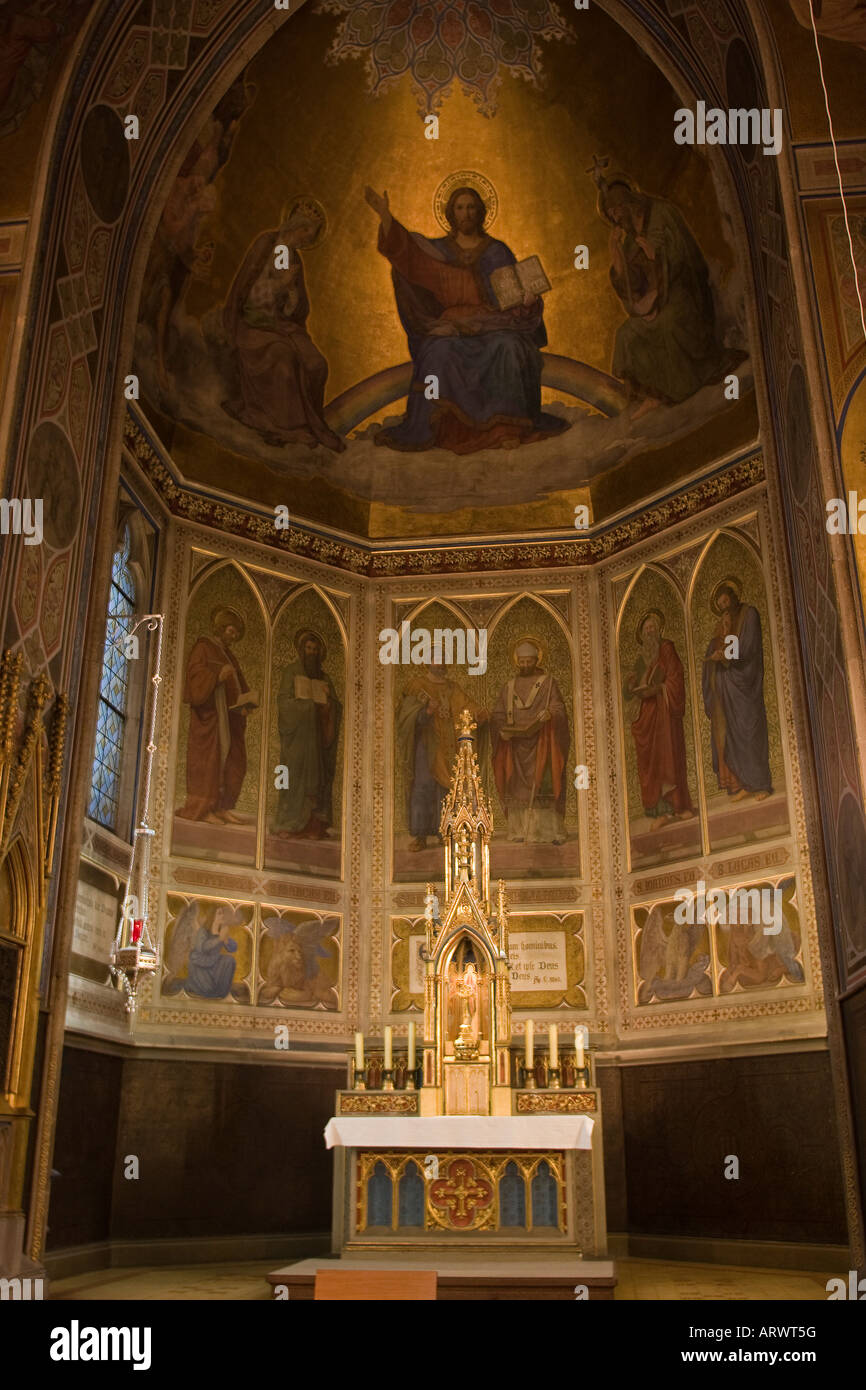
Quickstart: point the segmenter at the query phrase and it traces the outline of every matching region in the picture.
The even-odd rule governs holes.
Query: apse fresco
[[[188,150],[155,232],[140,306],[136,358],[144,408],[188,481],[262,505],[290,503],[293,515],[369,537],[512,533],[573,527],[574,506],[588,501],[595,521],[753,442],[757,430],[744,321],[741,272],[705,154],[670,139],[677,96],[639,48],[595,6],[577,17],[545,5],[515,8],[507,24],[524,32],[520,42],[504,43],[502,6],[474,6],[486,35],[466,33],[459,6],[448,6],[448,39],[409,22],[414,7],[381,6],[365,28],[327,6],[306,6],[271,39],[224,94]],[[607,73],[603,83],[580,80],[590,69]],[[468,42],[473,63],[459,57]]]
[[[546,602],[523,596],[501,601],[482,623],[487,635],[486,670],[474,670],[470,663],[396,666],[393,684],[394,716],[394,879],[423,880],[442,876],[442,844],[438,833],[442,805],[450,784],[456,748],[455,724],[463,708],[469,709],[476,724],[476,750],[482,781],[493,814],[496,872],[507,878],[571,875],[579,868],[577,794],[574,784],[575,749],[571,644],[562,619]],[[395,621],[409,621],[409,632],[481,627],[470,602],[440,600],[415,609],[400,609]]]
[[[40,144],[54,89],[63,71],[63,62],[90,8],[90,0],[5,0],[0,15],[0,150],[2,154],[4,175],[0,192],[0,216],[20,216],[26,213],[38,159]]]

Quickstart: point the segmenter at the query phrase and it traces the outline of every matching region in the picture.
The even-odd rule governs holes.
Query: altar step
[[[542,1258],[518,1257],[503,1251],[499,1256],[465,1255],[458,1257],[439,1256],[433,1252],[409,1256],[390,1252],[380,1258],[313,1258],[290,1264],[267,1275],[276,1299],[307,1300],[314,1299],[317,1270],[386,1272],[435,1271],[437,1275],[437,1300],[442,1301],[514,1300],[546,1300],[575,1301],[577,1287],[582,1298],[587,1298],[580,1286],[586,1286],[589,1300],[613,1300],[617,1281],[614,1262],[610,1260],[579,1260],[571,1256],[546,1255]]]

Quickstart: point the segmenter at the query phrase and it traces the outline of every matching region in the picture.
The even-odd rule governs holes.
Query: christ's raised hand
[[[368,204],[379,215],[382,234],[387,237],[391,227],[392,219],[387,191],[385,189],[380,196],[371,186],[365,186],[365,198]]]
[[[380,196],[371,186],[366,186],[364,192],[365,199],[381,219],[383,223],[390,222],[390,208],[388,196],[386,189]]]

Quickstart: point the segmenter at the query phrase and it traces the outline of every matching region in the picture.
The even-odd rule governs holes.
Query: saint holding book
[[[288,787],[279,791],[276,819],[277,834],[282,838],[324,839],[332,822],[332,800],[342,708],[331,679],[323,667],[326,650],[324,639],[314,630],[301,629],[295,636],[296,660],[288,664],[283,673],[277,702],[281,761],[288,771]]]
[[[453,189],[444,211],[449,235],[431,239],[409,231],[391,215],[387,194],[367,188],[364,197],[380,218],[378,249],[391,263],[398,312],[406,334],[414,368],[406,415],[398,426],[379,430],[375,442],[398,450],[417,451],[440,446],[459,454],[538,441],[568,428],[565,420],[541,411],[541,348],[547,344],[540,290],[550,287],[535,256],[519,265],[509,247],[484,231],[487,208],[477,189],[466,186]]]
[[[225,606],[214,609],[211,616],[212,634],[198,636],[187,661],[182,699],[190,706],[186,761],[186,800],[176,813],[180,818],[214,824],[245,824],[245,818],[234,812],[247,771],[246,722],[248,715],[258,708],[258,694],[249,688],[233,647],[245,634],[245,621],[238,610]]]

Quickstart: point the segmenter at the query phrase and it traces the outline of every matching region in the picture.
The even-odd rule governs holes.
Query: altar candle
[[[391,1026],[386,1026],[384,1030],[384,1070],[392,1070],[392,1043],[393,1031]]]
[[[534,1063],[534,1023],[531,1019],[526,1022],[525,1047],[526,1070],[532,1070]]]
[[[558,1032],[557,1025],[552,1023],[549,1027],[549,1064],[552,1069],[558,1067]]]
[[[416,1025],[414,1021],[410,1021],[408,1027],[408,1048],[407,1067],[410,1072],[414,1072],[416,1065]]]
[[[585,1065],[584,1052],[584,1035],[582,1026],[575,1027],[575,1040],[576,1068],[583,1069]]]
[[[362,1032],[355,1032],[354,1036],[355,1046],[355,1066],[356,1070],[364,1070],[364,1041]]]

